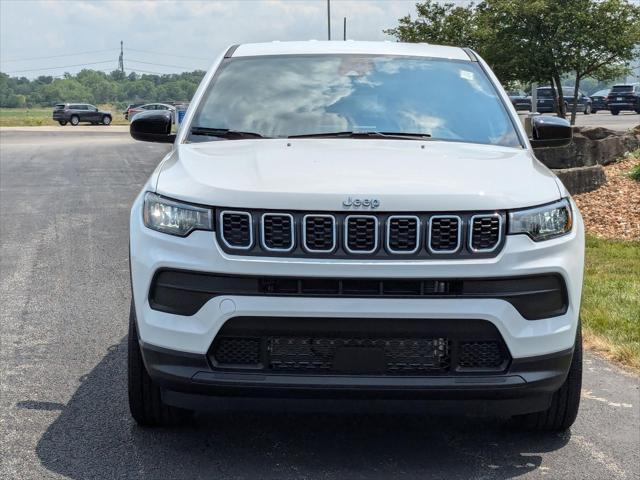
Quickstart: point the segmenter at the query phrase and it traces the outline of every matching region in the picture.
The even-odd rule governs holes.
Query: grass
[[[0,108],[0,127],[15,126],[29,126],[58,125],[52,119],[53,106],[49,108]],[[112,124],[119,125],[128,125],[128,121],[123,118],[122,109],[115,108],[111,105],[98,105],[97,107],[102,110],[111,111],[112,115]]]
[[[629,177],[636,181],[640,182],[640,164],[638,164],[633,167],[629,173]],[[635,156],[640,158],[640,155],[637,150]]]
[[[587,237],[587,246],[584,287],[581,314],[586,346],[599,352],[611,359],[631,368],[636,371],[640,371],[640,241],[624,241],[599,239],[594,237]]]

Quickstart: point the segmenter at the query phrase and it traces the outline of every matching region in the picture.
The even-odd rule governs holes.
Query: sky
[[[0,71],[16,76],[36,77],[40,75],[62,76],[64,72],[74,73],[84,68],[109,71],[117,68],[120,40],[124,41],[124,63],[126,72],[170,73],[208,68],[216,56],[231,44],[251,42],[319,39],[327,39],[327,0],[250,0],[224,1],[98,0],[94,1],[48,0],[0,0]],[[331,0],[332,39],[342,40],[343,17],[347,17],[347,38],[357,40],[394,40],[381,31],[397,25],[397,19],[415,11],[416,0]]]

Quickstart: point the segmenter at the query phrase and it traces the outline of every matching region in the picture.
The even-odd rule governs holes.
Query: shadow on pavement
[[[458,478],[510,478],[525,474],[540,467],[541,454],[561,448],[568,442],[569,436],[520,433],[509,430],[499,420],[437,417],[423,415],[321,414],[274,412],[268,413],[246,412],[198,415],[193,424],[175,429],[144,429],[136,426],[129,415],[126,397],[126,337],[119,345],[111,347],[101,362],[87,375],[67,405],[25,400],[17,404],[19,408],[61,410],[60,416],[53,422],[38,442],[37,453],[44,467],[55,473],[74,479],[103,478],[342,478],[398,478],[429,477],[453,479]]]

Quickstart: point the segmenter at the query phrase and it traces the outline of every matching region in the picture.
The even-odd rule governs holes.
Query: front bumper
[[[147,370],[161,389],[164,403],[200,411],[220,407],[211,397],[258,397],[310,399],[324,398],[352,400],[416,400],[422,408],[427,406],[440,412],[444,411],[483,414],[513,415],[545,410],[549,406],[552,395],[564,382],[571,363],[573,353],[572,349],[550,355],[518,359],[512,362],[507,372],[500,375],[487,375],[411,377],[328,375],[284,375],[214,371],[210,366],[205,355],[183,353],[143,344],[141,350]]]

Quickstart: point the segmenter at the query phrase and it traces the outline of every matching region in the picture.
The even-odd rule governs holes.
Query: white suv
[[[130,259],[133,297],[129,336],[129,396],[132,415],[140,425],[168,424],[211,404],[211,396],[276,396],[422,399],[425,405],[512,416],[525,426],[548,430],[567,429],[578,412],[582,364],[579,314],[583,271],[584,239],[582,218],[562,183],[535,158],[532,148],[566,144],[572,137],[567,121],[550,117],[534,117],[529,140],[508,97],[485,62],[469,49],[420,44],[314,41],[235,45],[222,54],[200,84],[178,133],[173,133],[168,112],[142,112],[133,119],[130,130],[134,139],[174,143],[171,152],[163,159],[133,204],[130,219]]]

